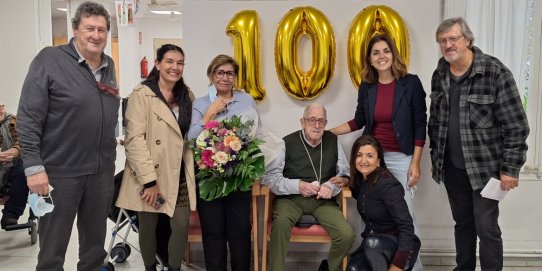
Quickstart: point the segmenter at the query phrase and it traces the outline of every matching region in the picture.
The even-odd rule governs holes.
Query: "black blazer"
[[[399,251],[410,252],[416,247],[413,220],[410,215],[406,201],[404,199],[404,189],[401,183],[388,171],[381,176],[375,185],[370,182],[363,181],[363,177],[358,172],[356,175],[356,187],[352,192],[357,201],[357,209],[365,225],[365,231],[361,234],[365,239],[370,233],[385,234],[389,234],[397,236],[398,246]]]
[[[415,140],[425,140],[426,136],[427,118],[427,111],[425,99],[426,95],[418,75],[407,74],[406,76],[397,80],[395,87],[393,106],[393,127],[402,152],[407,155],[412,155],[414,151],[414,146]],[[358,129],[365,127],[363,134],[372,134],[374,123],[374,116],[377,93],[377,83],[370,84],[363,81],[359,88],[357,106],[354,118]]]

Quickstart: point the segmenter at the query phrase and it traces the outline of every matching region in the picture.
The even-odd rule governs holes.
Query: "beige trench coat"
[[[186,141],[182,137],[177,121],[168,106],[148,87],[140,84],[133,91],[129,98],[125,117],[127,124],[125,138],[126,164],[122,183],[116,203],[118,207],[135,211],[156,212],[164,213],[171,217],[174,211],[178,193],[181,159],[185,162],[185,173],[191,210],[196,210],[196,195],[193,154]],[[143,184],[156,180],[161,194],[165,197],[165,202],[160,209],[156,210],[140,198],[139,192],[143,189]],[[193,99],[193,92],[189,95]]]

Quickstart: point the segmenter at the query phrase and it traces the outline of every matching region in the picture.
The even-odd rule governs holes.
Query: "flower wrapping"
[[[263,140],[250,136],[252,129],[255,124],[253,120],[244,121],[238,116],[235,115],[230,118],[219,120],[212,120],[205,125],[203,130],[198,137],[192,140],[191,145],[196,163],[199,170],[195,177],[198,181],[200,198],[209,201],[217,198],[226,196],[234,191],[248,191],[252,188],[253,180],[260,178],[264,173],[264,157],[259,147]]]

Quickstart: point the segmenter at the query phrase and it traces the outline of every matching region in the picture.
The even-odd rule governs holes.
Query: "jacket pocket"
[[[494,126],[495,119],[494,114],[493,108],[495,101],[495,97],[491,95],[486,95],[472,94],[468,96],[469,115],[470,123],[471,128],[490,128]]]

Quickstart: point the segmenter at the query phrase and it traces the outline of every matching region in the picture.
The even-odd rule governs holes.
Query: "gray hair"
[[[79,5],[76,11],[74,18],[71,19],[72,25],[72,29],[77,29],[80,24],[82,17],[99,16],[103,16],[107,23],[107,29],[109,32],[110,28],[111,20],[110,16],[108,12],[103,5],[98,3],[89,1],[86,1]]]
[[[460,28],[460,31],[464,38],[470,41],[469,49],[474,43],[474,36],[466,21],[461,17],[453,17],[455,18],[450,18],[445,20],[440,23],[436,31],[436,37],[438,43],[438,35],[444,32],[446,32],[455,25],[458,24]]]
[[[324,118],[327,119],[327,113],[325,107],[323,105],[316,103],[312,103],[308,105],[307,105],[304,110],[303,114],[303,118],[307,118],[309,114],[309,111],[313,108],[319,108],[323,110],[324,114]]]

